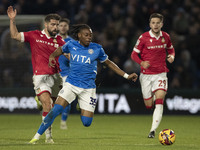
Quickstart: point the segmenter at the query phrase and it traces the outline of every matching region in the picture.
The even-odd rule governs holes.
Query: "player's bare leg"
[[[163,111],[163,103],[166,93],[166,92],[162,90],[159,90],[155,92],[155,108],[153,113],[153,117],[152,124],[150,132],[148,136],[150,138],[154,138],[155,136],[155,132],[159,125],[162,119]]]
[[[93,117],[94,113],[86,110],[81,109],[81,115],[84,116],[89,117]]]
[[[144,102],[145,105],[147,109],[152,109],[154,102],[154,101],[153,97],[149,99],[145,99]]]
[[[43,107],[42,109],[42,104],[38,97],[39,96],[35,96],[35,98],[34,98],[37,104],[37,109],[40,111],[42,111]]]

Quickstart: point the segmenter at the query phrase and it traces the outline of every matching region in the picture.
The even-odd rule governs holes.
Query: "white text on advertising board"
[[[105,113],[103,112],[108,111],[110,113],[118,113],[122,112],[129,113],[131,112],[131,109],[129,105],[125,95],[123,94],[119,95],[121,94],[110,93],[112,94],[99,94],[97,95],[98,103],[98,112],[101,113]],[[107,101],[108,107],[106,111],[105,109],[105,104]],[[116,102],[116,106],[115,104]]]
[[[37,109],[37,105],[34,99],[34,97],[22,97],[19,99],[16,97],[0,97],[0,109],[3,108],[3,109],[7,109],[11,112],[15,110],[16,109]]]
[[[109,113],[121,113],[119,112],[126,113],[130,113],[131,111],[131,109],[129,105],[125,95],[123,94],[118,94],[112,93],[114,94],[97,94],[98,103],[98,107],[96,108],[99,113],[104,113],[105,111]],[[34,99],[34,97],[23,97],[19,98],[15,97],[0,97],[0,110],[1,108],[6,109],[8,109],[9,112],[13,112],[16,109],[37,109],[37,105]],[[108,107],[105,108],[105,103],[106,103]]]
[[[167,97],[166,102],[168,109],[174,111],[172,110],[181,111],[188,111],[192,114],[196,114],[200,109],[200,99],[195,98],[187,99],[189,98],[184,98],[180,96],[175,96],[172,98],[168,98]]]

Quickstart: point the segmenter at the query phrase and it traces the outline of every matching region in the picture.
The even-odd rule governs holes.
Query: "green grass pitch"
[[[84,127],[81,122],[79,115],[70,115],[68,119],[68,130],[60,130],[60,116],[56,118],[53,124],[53,132],[54,144],[45,144],[44,141],[45,139],[43,134],[38,144],[32,145],[27,144],[31,139],[36,132],[41,122],[41,115],[20,115],[0,114],[0,150],[200,150],[200,121],[199,116],[170,116],[164,115],[161,123],[156,133],[156,137],[153,139],[148,139],[147,136],[150,130],[152,115],[95,115],[92,125],[89,127]],[[158,135],[159,131],[166,128],[170,128],[174,130],[176,135],[176,140],[174,144],[170,146],[164,146],[159,143],[158,139]]]

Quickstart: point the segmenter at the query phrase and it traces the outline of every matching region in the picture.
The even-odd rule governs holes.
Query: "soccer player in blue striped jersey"
[[[129,80],[136,81],[138,76],[134,73],[130,74],[130,75],[126,73],[118,67],[115,63],[108,59],[108,57],[101,45],[91,42],[92,38],[92,30],[88,25],[84,24],[73,25],[71,30],[71,34],[74,40],[68,41],[64,46],[60,47],[50,55],[49,60],[49,66],[54,67],[55,58],[65,53],[70,53],[70,72],[65,83],[63,87],[60,91],[57,99],[54,106],[48,114],[41,125],[39,129],[35,135],[29,143],[34,145],[38,141],[40,137],[45,131],[53,122],[56,117],[61,113],[62,113],[64,108],[72,102],[77,96],[81,111],[81,120],[84,126],[88,127],[91,125],[97,101],[96,96],[96,87],[95,82],[97,71],[97,61],[103,63],[112,70],[119,75]]]
[[[59,34],[63,39],[66,43],[71,40],[73,40],[68,34],[69,27],[70,21],[66,18],[62,18],[64,19],[61,19],[58,26]],[[66,54],[67,55],[60,55],[58,60],[59,62],[60,67],[61,71],[60,74],[62,77],[63,82],[64,84],[69,73],[69,60],[70,59],[66,58],[70,56]],[[66,106],[61,115],[61,119],[60,128],[63,129],[67,129],[67,125],[66,122],[71,109],[71,104],[67,105],[69,106]]]

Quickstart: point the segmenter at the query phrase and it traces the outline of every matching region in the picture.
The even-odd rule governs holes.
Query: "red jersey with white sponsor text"
[[[141,72],[144,74],[157,74],[169,71],[166,65],[166,52],[167,50],[169,55],[170,54],[174,55],[174,49],[169,36],[166,32],[160,31],[160,35],[159,37],[155,37],[151,30],[150,31],[143,33],[139,38],[133,50],[138,53],[140,53],[141,59],[143,61],[149,61],[150,65],[150,67],[146,69],[144,69],[141,65]]]
[[[47,74],[51,75],[59,72],[60,71],[59,67],[58,58],[56,60],[56,65],[54,68],[48,66],[49,58],[50,54],[54,52],[58,47],[64,45],[65,42],[63,41],[61,36],[58,35],[54,37],[56,38],[47,37],[49,36],[45,34],[44,30],[42,31],[34,30],[36,31],[22,32],[21,33],[21,41],[24,42],[29,42],[30,44],[32,56],[32,60],[33,72],[34,75],[42,75]]]

